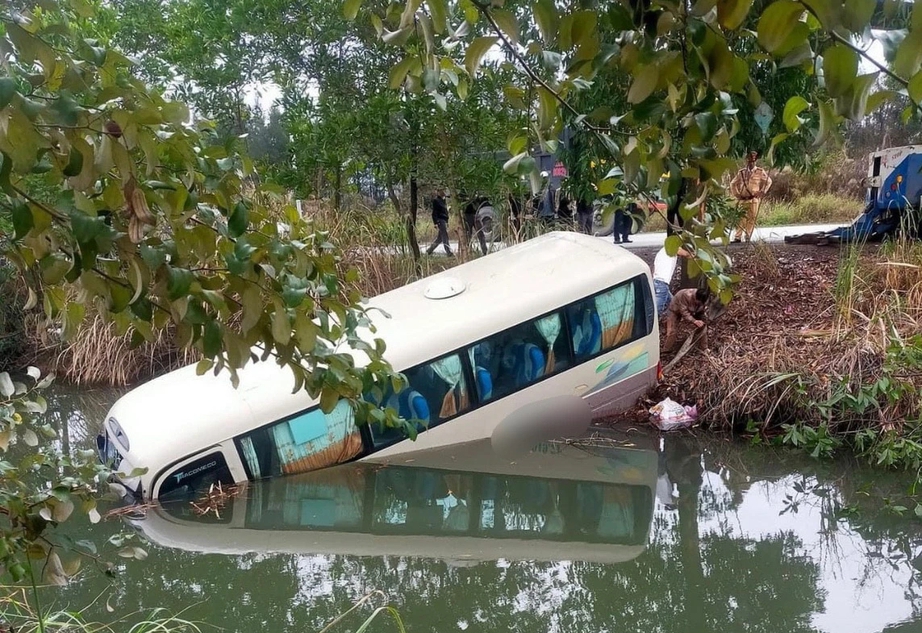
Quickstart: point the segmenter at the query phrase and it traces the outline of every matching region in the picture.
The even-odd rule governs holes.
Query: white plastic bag
[[[668,431],[689,427],[697,418],[697,409],[696,405],[686,407],[674,401],[667,397],[649,410],[654,425],[661,430]]]

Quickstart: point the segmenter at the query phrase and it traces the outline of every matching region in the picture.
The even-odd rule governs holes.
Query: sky
[[[258,82],[245,88],[245,102],[251,106],[259,106],[267,116],[271,107],[279,101],[281,96],[281,91],[278,86],[271,82]],[[882,45],[878,41],[873,39],[869,45],[860,45],[872,59],[886,66]],[[863,74],[874,72],[878,70],[871,61],[861,58],[859,72]],[[486,55],[486,59],[498,60],[502,58],[499,45],[494,45]],[[307,90],[312,96],[316,96],[316,88],[312,87]],[[871,31],[875,36],[882,31]]]

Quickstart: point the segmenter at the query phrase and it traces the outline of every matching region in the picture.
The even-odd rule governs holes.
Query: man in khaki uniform
[[[747,165],[737,173],[730,185],[730,193],[738,199],[738,204],[744,208],[746,214],[736,231],[734,242],[741,242],[741,235],[746,234],[746,242],[750,242],[755,228],[761,200],[766,194],[772,185],[772,179],[766,170],[756,164],[758,153],[752,150],[747,157]]]

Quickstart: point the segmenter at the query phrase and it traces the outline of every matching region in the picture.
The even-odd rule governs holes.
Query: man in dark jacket
[[[634,201],[628,204],[626,209],[617,209],[615,214],[614,227],[614,243],[629,243],[633,242],[629,238],[633,224],[633,216],[637,214],[637,205]]]
[[[446,253],[450,256],[453,254],[449,246],[448,226],[449,214],[447,204],[445,200],[443,188],[436,188],[434,196],[432,200],[432,220],[438,232],[436,238],[427,251],[427,255],[432,255],[439,244],[442,244]]]
[[[577,202],[577,213],[579,230],[584,233],[590,235],[592,234],[592,223],[593,209],[592,202],[586,197],[581,196]]]

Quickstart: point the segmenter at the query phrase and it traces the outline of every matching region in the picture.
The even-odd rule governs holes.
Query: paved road
[[[755,231],[754,240],[769,243],[782,243],[785,236],[833,230],[848,223],[839,223],[837,224],[825,224],[797,225],[757,228]],[[621,245],[626,249],[640,249],[659,248],[664,243],[666,236],[665,232],[638,233],[631,236],[631,243]],[[503,243],[495,242],[490,250],[498,250],[504,247]],[[445,255],[443,248],[439,246],[433,255]],[[450,241],[451,249],[456,252],[458,246],[457,241]],[[612,241],[614,236],[597,237],[597,239]],[[479,246],[475,241],[472,246],[479,252]],[[429,244],[421,244],[421,248],[424,252]],[[719,240],[713,240],[712,244],[720,244]]]

